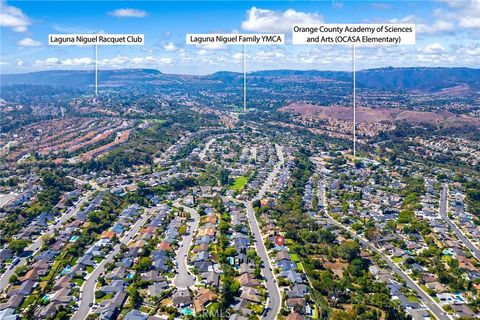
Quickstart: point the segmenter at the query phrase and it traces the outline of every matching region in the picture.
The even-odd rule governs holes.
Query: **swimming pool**
[[[70,272],[72,268],[72,267],[68,265],[68,266],[65,267],[60,274],[61,275],[63,276],[64,275]]]
[[[181,308],[180,311],[183,315],[193,315],[193,310],[192,310],[189,308]]]

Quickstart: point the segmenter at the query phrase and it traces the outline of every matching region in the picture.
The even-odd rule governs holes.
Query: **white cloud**
[[[142,18],[147,16],[147,12],[143,10],[128,8],[120,8],[122,9],[117,9],[111,12],[108,13],[111,15],[117,17],[127,17]]]
[[[434,54],[443,53],[447,51],[445,47],[442,44],[438,43],[432,43],[421,49],[419,51],[426,54]]]
[[[473,56],[480,56],[480,47],[476,47],[478,48],[471,49],[467,49],[466,52],[468,55]]]
[[[17,42],[18,45],[22,47],[30,47],[41,46],[42,44],[41,42],[34,40],[30,38],[25,38]]]
[[[116,67],[120,66],[124,66],[129,63],[129,58],[125,56],[115,56],[117,57],[102,59],[104,60],[99,61],[99,64],[102,66],[112,66]]]
[[[221,55],[217,57],[217,61],[221,63],[222,63],[226,62],[230,60],[227,56],[223,55]]]
[[[173,51],[177,50],[177,48],[173,42],[170,42],[164,45],[164,49],[167,51]]]
[[[461,27],[468,28],[477,29],[475,28],[480,28],[480,16],[461,16],[459,20],[459,24]],[[477,14],[480,15],[480,11],[477,11]]]
[[[418,61],[426,63],[428,66],[439,65],[444,65],[453,63],[456,59],[456,57],[451,55],[445,54],[436,55],[426,54],[418,54],[416,58]]]
[[[243,60],[243,53],[234,53],[232,57],[233,59],[238,61]]]
[[[37,60],[35,61],[34,66],[39,67],[48,67],[57,65],[61,65],[61,60],[55,57],[51,57],[53,58],[48,58],[44,60]]]
[[[437,14],[441,14],[449,18],[449,19],[456,20],[459,26],[468,29],[480,29],[480,0],[474,0],[460,1],[448,0],[443,2],[445,2],[449,5],[450,9],[449,11],[441,10]]]
[[[26,32],[28,27],[31,23],[29,18],[22,12],[22,10],[16,7],[7,5],[3,0],[0,3],[0,27],[6,27],[10,28],[16,32]]]
[[[260,51],[256,53],[254,57],[255,60],[268,61],[274,62],[272,61],[278,61],[279,59],[283,59],[285,58],[285,54],[283,52],[277,51]]]
[[[160,63],[166,64],[170,64],[174,61],[170,58],[165,57],[161,57],[159,60]]]
[[[82,57],[84,58],[79,58],[67,59],[63,61],[62,60],[62,65],[67,66],[79,66],[90,65],[94,63],[94,59],[93,61],[92,59],[87,57]]]
[[[131,58],[130,62],[135,65],[147,65],[152,64],[156,61],[155,60],[152,56],[148,56],[144,57],[137,57]]]
[[[446,3],[448,5],[453,8],[460,8],[464,6],[468,1],[450,0],[442,0],[442,2]]]
[[[69,58],[62,60],[56,57],[52,57],[42,60],[36,60],[33,65],[36,67],[70,67],[83,66],[92,65],[94,62],[94,60],[90,58],[86,57],[80,58]]]
[[[150,55],[145,57],[137,57],[117,56],[110,58],[105,58],[98,61],[98,65],[101,67],[126,68],[159,64],[171,64],[174,59],[166,57],[156,58]],[[36,60],[34,64],[35,67],[46,68],[53,67],[66,69],[78,67],[81,69],[81,67],[90,66],[94,64],[94,59],[87,57],[71,58],[61,59],[54,57],[41,60]]]
[[[144,62],[144,58],[139,57],[135,57],[131,59],[132,63],[135,64],[143,64]]]
[[[199,46],[205,49],[211,50],[215,50],[226,49],[226,45],[225,45],[221,43],[206,43],[199,45]]]
[[[423,22],[414,15],[410,15],[402,18],[396,18],[389,21],[391,23],[411,23],[415,24],[416,28],[416,33],[421,34],[432,34],[440,32],[444,32],[453,31],[455,28],[455,24],[450,21],[445,20],[441,18],[436,20],[433,24],[429,25]]]
[[[452,22],[439,19],[438,19],[430,26],[428,30],[425,30],[425,33],[428,33],[429,30],[431,34],[432,33],[443,31],[452,31],[455,29],[455,25]]]
[[[208,53],[208,51],[204,49],[202,49],[198,51],[198,54],[201,55],[207,55]]]
[[[306,13],[297,11],[293,9],[289,9],[285,11],[275,11],[253,7],[247,11],[247,19],[241,23],[242,29],[247,31],[264,32],[287,32],[291,30],[293,24],[308,23],[323,23],[323,17],[315,13]]]
[[[24,65],[24,61],[20,59],[16,59],[16,64],[18,67],[22,67]]]

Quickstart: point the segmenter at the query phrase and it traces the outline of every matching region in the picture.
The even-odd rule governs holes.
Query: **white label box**
[[[285,38],[284,34],[186,34],[186,44],[192,45],[205,45],[209,44],[224,45],[283,45],[285,42]]]
[[[416,40],[415,24],[296,24],[292,26],[292,44],[313,45],[325,44],[328,45],[370,45],[374,46],[383,45],[414,45]]]
[[[99,46],[106,45],[144,45],[144,34],[48,34],[48,44],[62,46],[66,45],[87,46],[95,45]]]

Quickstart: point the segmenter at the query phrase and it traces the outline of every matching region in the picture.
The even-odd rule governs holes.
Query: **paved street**
[[[432,313],[436,316],[438,320],[447,320],[452,319],[440,306],[437,302],[420,287],[405,273],[400,268],[396,266],[394,262],[387,256],[370,243],[367,239],[357,235],[352,229],[338,222],[334,219],[327,213],[326,216],[330,222],[345,230],[350,233],[352,237],[358,239],[361,244],[368,247],[373,251],[382,256],[388,265],[397,275],[403,279],[410,288],[416,292],[416,294],[422,298],[422,301]]]
[[[325,187],[324,182],[323,180],[319,182],[318,191],[317,190],[318,202],[319,208],[325,208]]]
[[[211,145],[215,142],[216,138],[211,138],[205,145],[205,146],[199,154],[199,159],[203,161]]]
[[[173,282],[176,287],[185,289],[195,284],[196,280],[195,276],[189,272],[187,265],[187,256],[193,239],[193,235],[198,226],[199,220],[199,215],[194,209],[181,205],[177,203],[179,202],[173,204],[177,207],[182,207],[186,212],[190,213],[191,219],[188,224],[187,233],[182,240],[181,245],[177,251],[175,259],[177,266],[177,272]]]
[[[91,193],[87,193],[86,195],[81,198],[75,203],[73,207],[66,211],[54,224],[50,225],[43,235],[47,235],[49,236],[53,234],[55,230],[63,224],[74,215],[78,212],[80,208],[90,197]],[[14,273],[17,268],[26,264],[28,257],[23,257],[14,267],[5,271],[2,275],[0,279],[0,292],[4,290],[7,286],[9,282],[9,279]],[[40,236],[34,240],[32,244],[25,248],[25,251],[31,251],[33,256],[41,247],[43,243],[42,236]]]
[[[439,207],[439,211],[440,215],[451,229],[452,229],[458,238],[460,239],[473,255],[476,259],[480,260],[480,249],[473,244],[467,237],[461,229],[457,227],[457,226],[448,216],[448,184],[443,184],[442,188]]]
[[[81,185],[89,185],[93,187],[95,189],[99,191],[103,191],[107,189],[103,188],[102,188],[95,182],[97,181],[85,181],[78,178],[76,178],[72,176],[67,176],[68,178],[73,180],[77,183]]]
[[[5,194],[0,194],[0,208],[1,208],[5,205],[15,200],[17,196],[17,194],[13,193]]]
[[[76,320],[81,320],[86,318],[89,313],[91,307],[90,304],[94,302],[95,292],[95,288],[98,278],[103,272],[105,268],[105,265],[112,261],[116,255],[120,252],[120,248],[121,244],[128,244],[133,237],[137,234],[140,229],[145,223],[155,209],[156,208],[150,208],[145,210],[141,217],[125,235],[120,239],[120,243],[116,245],[112,251],[104,258],[88,276],[86,280],[83,284],[80,290],[80,304],[78,309],[71,319]]]
[[[173,144],[164,152],[162,154],[160,157],[154,159],[154,163],[156,164],[161,163],[168,160],[170,156],[172,156],[178,146],[182,143],[187,140],[190,135],[189,133],[181,138],[175,143]]]
[[[276,319],[276,318],[281,306],[281,296],[279,288],[273,273],[273,269],[264,244],[260,229],[257,222],[251,202],[247,202],[224,196],[223,201],[230,201],[243,204],[246,208],[250,227],[254,237],[256,250],[263,263],[262,272],[265,278],[267,290],[269,295],[268,304],[269,309],[266,315],[263,316],[263,319]]]
[[[263,263],[262,272],[265,278],[267,290],[269,295],[268,298],[268,312],[264,314],[263,319],[276,319],[281,307],[281,302],[282,300],[280,291],[272,270],[273,269],[264,244],[262,236],[251,202],[247,202],[228,197],[224,197],[224,201],[232,201],[237,203],[241,203],[246,207],[249,224],[254,237],[256,250]],[[261,199],[270,188],[271,184],[278,175],[284,162],[283,150],[281,146],[276,145],[276,149],[279,160],[254,199]]]
[[[279,288],[273,273],[273,269],[268,256],[266,248],[263,241],[260,229],[257,222],[253,208],[250,203],[245,203],[247,211],[247,216],[249,221],[250,227],[254,236],[257,253],[262,260],[264,266],[262,269],[263,274],[266,280],[266,284],[267,290],[269,294],[268,306],[269,310],[267,314],[262,318],[267,319],[276,319],[276,318],[281,306],[281,296]]]
[[[272,172],[270,173],[265,182],[261,187],[258,193],[254,199],[252,200],[260,199],[265,195],[268,190],[269,192],[272,183],[275,178],[277,177],[280,170],[284,163],[283,147],[276,145],[277,156],[279,159],[279,161],[275,166]]]

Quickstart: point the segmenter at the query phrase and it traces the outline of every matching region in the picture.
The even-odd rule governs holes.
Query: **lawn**
[[[391,260],[395,263],[399,263],[403,261],[404,260],[400,257],[396,257],[398,258],[394,258]]]
[[[410,303],[420,303],[420,301],[417,297],[413,295],[409,295],[407,298]]]
[[[31,304],[35,302],[35,300],[39,297],[36,295],[30,295],[30,297],[29,295],[22,304],[21,307],[23,309],[27,307]]]
[[[315,303],[314,306],[314,308],[312,318],[314,319],[318,319],[319,317],[319,312],[318,307]]]
[[[72,281],[79,287],[81,287],[85,280],[81,278],[74,278]]]
[[[250,309],[256,313],[257,314],[262,314],[264,310],[264,307],[260,305],[256,304],[252,304],[254,303],[250,304],[249,309]]]
[[[234,190],[235,191],[239,191],[244,188],[244,187],[248,182],[248,178],[244,176],[240,176],[240,177],[235,178],[233,184],[230,185],[230,189]]]
[[[94,299],[96,300],[96,303],[100,303],[101,301],[106,300],[113,298],[113,294],[109,293],[107,294],[106,294],[103,296],[99,298]]]
[[[291,255],[290,253],[291,260],[296,263],[300,261],[300,260],[297,254],[293,253]]]
[[[297,267],[300,271],[304,272],[304,268],[302,263],[300,262],[297,263]]]
[[[219,303],[217,302],[212,302],[208,305],[207,305],[206,309],[208,310],[209,314],[217,314],[219,307]]]

